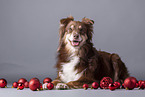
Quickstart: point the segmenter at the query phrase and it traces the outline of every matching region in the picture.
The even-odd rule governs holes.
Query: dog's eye
[[[72,31],[72,28],[69,28],[69,31]]]

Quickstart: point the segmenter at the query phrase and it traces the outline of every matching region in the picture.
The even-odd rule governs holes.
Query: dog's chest
[[[71,81],[75,81],[79,79],[82,75],[82,71],[81,73],[77,73],[77,70],[75,70],[75,66],[79,63],[80,60],[78,56],[73,56],[75,57],[72,57],[70,62],[66,63],[62,63],[62,67],[61,71],[63,72],[59,72],[59,76],[62,81],[66,83]]]

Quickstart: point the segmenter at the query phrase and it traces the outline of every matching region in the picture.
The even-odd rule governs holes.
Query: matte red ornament
[[[1,80],[0,78],[0,86],[1,88],[5,88],[7,84],[7,83],[6,79],[2,78]]]
[[[18,86],[18,82],[14,82],[12,86],[12,88],[17,88]]]
[[[29,82],[25,82],[24,84],[25,88],[29,88]]]
[[[51,90],[55,87],[54,86],[53,83],[48,83],[47,86],[48,89]]]
[[[39,90],[40,88],[40,81],[37,79],[31,79],[29,82],[29,88],[33,91]]]
[[[24,78],[20,78],[18,81],[18,83],[23,83],[24,84],[27,80]]]
[[[88,84],[84,84],[83,87],[86,91],[88,88]]]
[[[110,77],[103,77],[101,81],[100,82],[100,88],[104,89],[108,89],[109,88],[109,84],[114,82],[112,80]]]
[[[18,89],[23,90],[24,88],[24,84],[23,83],[19,83],[18,86],[17,90],[20,90]]]
[[[121,85],[120,83],[116,81],[115,83],[114,81],[114,87],[115,85],[116,89],[119,89]]]
[[[43,85],[45,83],[49,83],[53,80],[52,79],[48,77],[43,80]]]
[[[115,87],[113,83],[110,83],[109,85],[109,89],[112,90],[112,91],[116,89],[116,85]]]
[[[93,90],[94,89],[98,89],[99,85],[97,82],[93,82],[92,85]]]
[[[127,89],[131,90],[135,88],[137,81],[135,77],[129,77],[124,80],[124,85],[126,88]]]

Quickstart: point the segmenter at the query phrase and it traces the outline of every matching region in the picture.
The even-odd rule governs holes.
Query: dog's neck
[[[65,48],[69,55],[72,56],[78,56],[79,48],[74,47],[68,44],[66,44]]]
[[[87,59],[93,56],[94,54],[95,53],[91,51],[95,51],[91,49],[93,49],[93,44],[90,42],[88,42],[79,48],[71,47],[73,46],[63,43],[62,44],[58,52],[58,56],[57,56],[59,60],[59,62],[69,62],[70,61],[72,57],[77,56],[82,59],[88,61],[85,59]]]

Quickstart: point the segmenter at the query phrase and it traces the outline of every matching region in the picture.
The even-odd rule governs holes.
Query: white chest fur
[[[75,81],[79,79],[81,77],[83,72],[79,73],[78,74],[76,69],[75,71],[75,66],[79,63],[79,59],[80,60],[78,56],[73,56],[71,59],[71,61],[67,63],[62,63],[62,72],[59,72],[60,79],[64,82],[66,83],[71,81]]]

